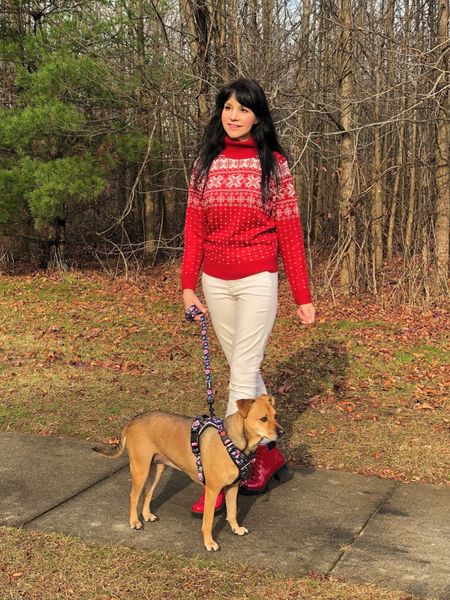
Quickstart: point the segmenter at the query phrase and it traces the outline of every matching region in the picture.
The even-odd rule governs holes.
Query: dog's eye
[[[259,419],[263,422],[268,422],[269,419],[268,416],[265,416]]]

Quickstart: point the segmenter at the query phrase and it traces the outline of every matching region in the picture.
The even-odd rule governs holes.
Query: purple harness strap
[[[207,415],[197,416],[194,420],[191,429],[191,448],[196,460],[199,481],[205,485],[206,482],[202,464],[200,449],[200,436],[207,427],[211,426],[217,429],[221,440],[225,447],[231,459],[239,470],[239,474],[234,483],[242,479],[244,480],[248,478],[251,466],[253,462],[254,456],[249,456],[235,446],[228,435],[223,426],[223,421],[215,416],[207,417]]]
[[[216,428],[219,433],[220,438],[233,462],[239,470],[239,475],[235,481],[241,479],[245,480],[249,475],[254,456],[248,456],[242,451],[235,447],[223,426],[223,421],[215,416],[214,409],[214,397],[212,385],[211,370],[211,364],[210,364],[205,315],[194,305],[191,305],[184,315],[187,321],[194,322],[196,316],[200,315],[201,330],[203,350],[203,355],[207,394],[207,399],[210,415],[197,416],[194,420],[191,430],[191,447],[195,457],[198,471],[198,478],[201,483],[205,484],[205,478],[201,459],[200,446],[200,435],[207,427],[212,426]]]

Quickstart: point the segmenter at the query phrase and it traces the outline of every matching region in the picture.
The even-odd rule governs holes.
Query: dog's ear
[[[275,405],[276,401],[274,396],[266,394],[262,394],[259,398],[266,400],[273,406],[271,407],[275,407]]]
[[[237,407],[239,412],[244,419],[246,418],[249,412],[251,405],[256,401],[253,399],[241,399],[237,401]]]

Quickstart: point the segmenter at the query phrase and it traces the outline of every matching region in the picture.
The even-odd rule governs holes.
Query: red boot
[[[258,446],[256,453],[255,460],[252,466],[250,477],[241,483],[239,491],[245,495],[252,495],[261,494],[267,491],[270,479],[274,477],[279,480],[283,481],[288,479],[289,473],[286,464],[286,459],[277,448],[273,441],[268,444]]]
[[[205,489],[203,489],[201,496],[192,506],[192,516],[203,518],[205,496]],[[215,505],[215,509],[214,514],[217,515],[223,512],[225,507],[225,493],[222,489],[217,497]]]

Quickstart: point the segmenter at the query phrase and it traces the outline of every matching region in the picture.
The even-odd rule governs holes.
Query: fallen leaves
[[[89,362],[90,367],[98,367],[103,368],[108,370],[117,371],[124,373],[128,373],[136,375],[143,374],[145,367],[144,365],[132,362],[125,359],[114,360],[112,359],[94,359]]]
[[[46,366],[50,364],[54,363],[58,361],[63,360],[64,356],[64,352],[56,350],[49,352],[44,362]]]
[[[63,327],[62,329],[60,326],[52,325],[51,325],[41,333],[42,336],[48,334],[56,334],[62,332]]]
[[[62,290],[60,278],[14,278],[14,293],[1,297],[0,378],[5,427],[51,434],[89,435],[98,439],[118,432],[118,425],[139,410],[167,405],[167,396],[172,400],[170,410],[191,414],[205,407],[200,332],[183,321],[179,284],[179,265],[159,266],[136,281],[110,280],[98,274],[78,274],[71,289]],[[318,317],[316,326],[304,329],[298,321],[289,288],[284,279],[280,289],[280,310],[263,367],[267,388],[276,391],[281,423],[298,422],[298,437],[284,436],[290,452],[307,442],[312,450],[311,462],[360,472],[366,468],[388,477],[417,471],[423,477],[442,478],[442,448],[450,430],[449,404],[450,374],[445,356],[445,337],[450,329],[448,312],[400,306],[384,309],[375,298],[349,298],[335,306],[329,297],[322,296],[317,300]],[[211,327],[210,347],[218,410],[222,411],[227,393],[228,369]],[[411,439],[418,437],[423,455],[440,455],[426,471],[422,456],[409,456]],[[397,449],[395,457],[377,454],[381,438]],[[378,441],[366,450],[365,440],[373,435]],[[350,459],[347,444],[355,446],[355,457]]]
[[[92,340],[98,337],[102,331],[100,327],[95,327],[80,337],[83,337],[81,338],[87,341]]]
[[[417,410],[429,410],[433,411],[437,409],[436,408],[435,406],[425,402],[416,401],[414,405],[414,409]]]
[[[292,389],[292,385],[283,385],[278,388],[278,393],[281,395],[285,395]]]
[[[310,437],[315,437],[323,435],[328,431],[326,430],[328,429],[324,428],[321,430],[312,429],[305,434]]]
[[[339,401],[336,405],[337,409],[344,412],[349,413],[353,412],[355,406],[354,402],[348,401]]]

